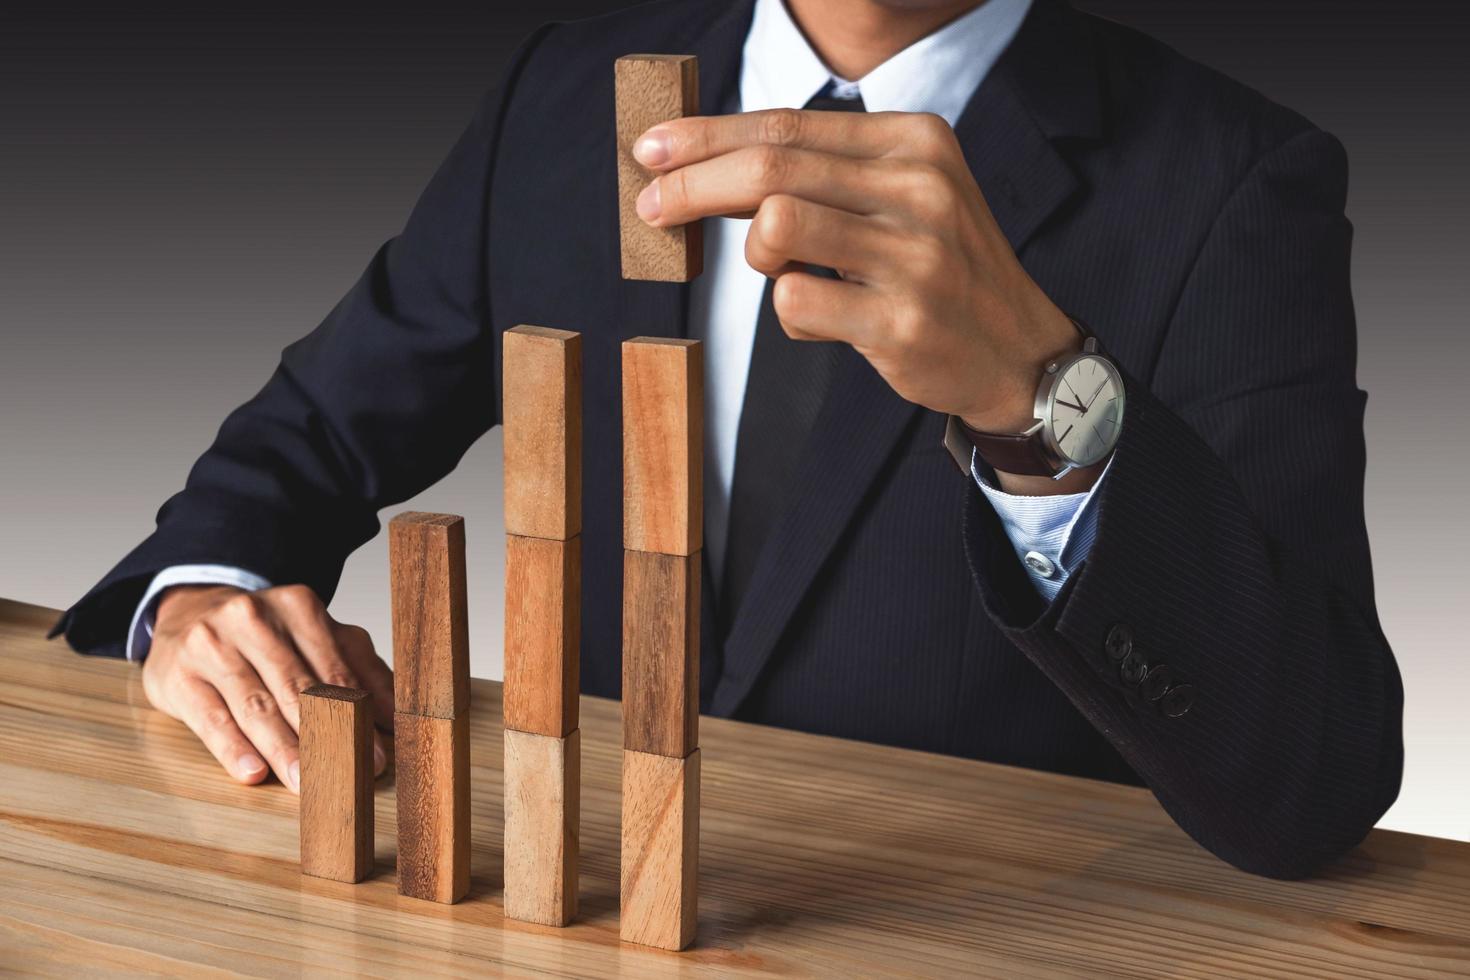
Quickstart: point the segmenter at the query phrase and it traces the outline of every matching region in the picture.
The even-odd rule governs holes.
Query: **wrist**
[[[233,585],[217,584],[182,584],[169,587],[159,594],[154,619],[155,625],[165,622],[171,611],[191,605],[191,599],[195,602],[203,601],[205,597],[211,594],[231,594],[245,590]]]
[[[1011,346],[1014,356],[992,386],[990,403],[984,408],[958,414],[961,421],[976,431],[995,433],[1020,433],[1030,428],[1035,421],[1036,396],[1047,364],[1081,350],[1084,337],[1070,318],[1047,300],[1042,310],[1028,321],[1029,327],[1018,331],[1016,340]]]

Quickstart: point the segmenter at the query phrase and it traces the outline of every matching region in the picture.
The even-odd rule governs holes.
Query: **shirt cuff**
[[[147,655],[151,646],[158,603],[163,592],[170,587],[182,585],[229,585],[248,591],[257,591],[271,587],[271,583],[259,575],[231,566],[207,564],[169,566],[153,578],[136,610],[129,627],[126,653],[128,661],[142,661]]]
[[[1083,493],[1042,496],[1008,494],[994,485],[988,468],[974,452],[971,461],[971,475],[999,517],[1007,537],[1038,593],[1048,602],[1056,597],[1070,574],[1085,560],[1096,535],[1097,509],[1094,501],[1112,463],[1111,459],[1089,491]]]

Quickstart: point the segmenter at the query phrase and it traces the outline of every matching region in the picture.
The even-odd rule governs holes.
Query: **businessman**
[[[378,512],[439,480],[500,416],[500,334],[523,322],[582,331],[585,355],[583,685],[590,694],[619,694],[621,545],[619,341],[641,334],[693,335],[707,345],[706,569],[700,665],[702,710],[717,715],[1148,786],[1181,827],[1220,858],[1259,875],[1304,876],[1357,843],[1397,795],[1402,766],[1400,677],[1377,619],[1362,503],[1364,394],[1356,387],[1344,150],[1304,118],[1136,33],[1049,0],[687,0],[539,30],[522,45],[407,220],[318,329],[290,347],[261,393],[230,415],[151,534],[57,624],[77,650],[139,659],[151,703],[189,725],[237,780],[297,782],[297,692],[317,679],[369,687],[388,726],[392,679],[365,632],[325,613],[347,555],[378,531]],[[688,287],[619,279],[612,62],[636,51],[695,53],[701,62],[701,115],[650,129],[634,152],[658,176],[637,202],[640,218],[656,226],[708,219],[705,274]]]

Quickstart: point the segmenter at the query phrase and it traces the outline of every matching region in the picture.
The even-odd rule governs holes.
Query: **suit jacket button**
[[[1148,671],[1139,685],[1139,694],[1149,702],[1155,702],[1163,698],[1170,689],[1174,679],[1172,668],[1165,664],[1157,664]]]
[[[1181,717],[1189,711],[1196,699],[1196,686],[1189,684],[1185,684],[1170,688],[1160,701],[1160,708],[1165,717],[1176,718]]]
[[[1133,636],[1130,628],[1122,623],[1114,625],[1109,631],[1105,641],[1105,651],[1109,659],[1114,662],[1122,661],[1132,651],[1133,643]]]
[[[1139,683],[1143,678],[1147,669],[1147,664],[1137,652],[1130,651],[1119,664],[1119,670],[1120,676],[1124,683],[1131,686]]]

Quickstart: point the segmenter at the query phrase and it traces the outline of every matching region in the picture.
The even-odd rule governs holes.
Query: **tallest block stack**
[[[624,430],[623,796],[621,900],[621,933],[623,940],[679,950],[693,940],[696,925],[700,765],[698,730],[700,568],[702,559],[703,375],[702,350],[697,341],[641,338],[624,342],[622,387]]]

